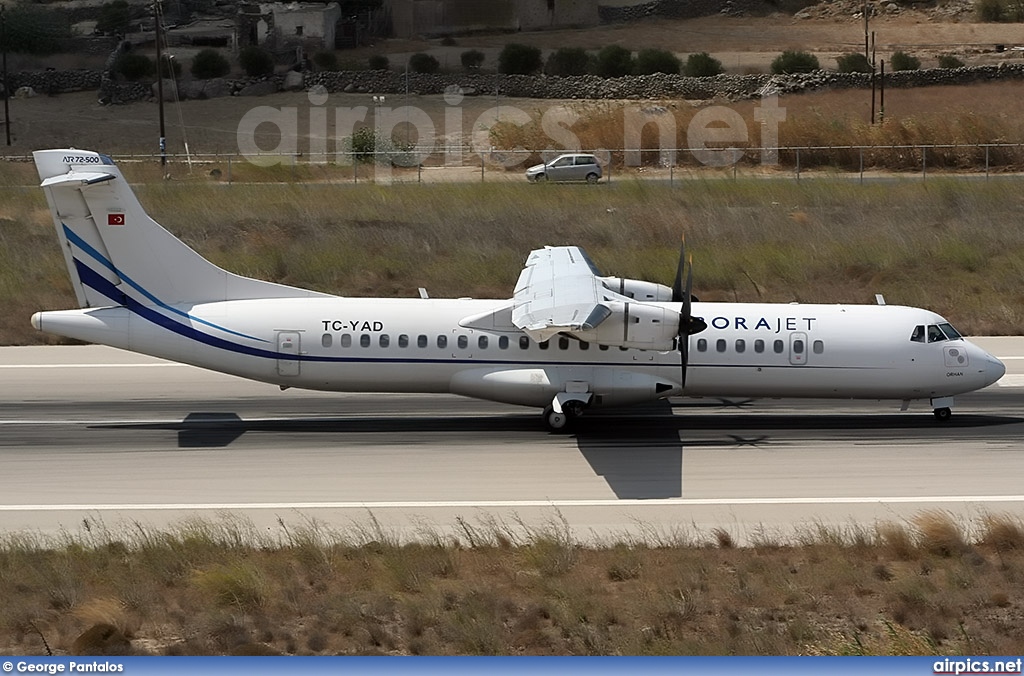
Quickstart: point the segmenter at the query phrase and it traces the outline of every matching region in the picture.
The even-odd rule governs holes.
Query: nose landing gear
[[[952,413],[952,408],[954,401],[952,397],[931,398],[931,404],[933,407],[933,413],[936,419],[941,422],[947,422],[950,420]]]

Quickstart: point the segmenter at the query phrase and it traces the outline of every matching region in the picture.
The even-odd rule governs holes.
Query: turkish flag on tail
[[[108,213],[108,226],[123,226],[126,224],[125,219],[125,215],[122,213]]]

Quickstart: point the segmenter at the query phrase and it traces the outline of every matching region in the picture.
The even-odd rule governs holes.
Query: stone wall
[[[819,71],[808,74],[778,75],[758,74],[698,78],[660,74],[607,79],[594,76],[564,77],[534,76],[509,76],[490,74],[409,74],[409,89],[419,95],[443,94],[448,86],[457,85],[469,96],[480,95],[493,96],[497,87],[502,97],[550,99],[678,99],[705,100],[719,98],[734,100],[757,98],[769,92],[788,93],[834,88],[865,88],[871,86],[868,74]],[[886,75],[886,88],[900,88],[941,85],[960,85],[999,79],[1024,80],[1024,63],[1007,63],[999,65],[895,72]],[[405,74],[386,71],[366,71],[344,72],[326,71],[305,75],[301,88],[321,85],[329,92],[402,95],[406,90]],[[77,70],[11,74],[12,89],[30,85],[38,94],[100,89],[101,79],[100,71]],[[183,97],[202,98],[230,95],[262,95],[285,88],[283,75],[270,78],[247,78],[216,81],[216,86],[185,81],[180,85]],[[152,97],[150,83],[115,83],[109,102],[122,103]]]

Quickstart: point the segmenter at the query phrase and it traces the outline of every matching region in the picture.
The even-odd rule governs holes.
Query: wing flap
[[[613,313],[604,303],[611,300],[619,300],[618,295],[608,290],[600,281],[592,264],[580,248],[573,246],[547,247],[531,252],[517,282],[513,300],[512,323],[540,343],[560,333],[594,328]]]

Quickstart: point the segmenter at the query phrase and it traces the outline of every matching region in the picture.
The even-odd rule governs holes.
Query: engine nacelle
[[[645,281],[614,277],[600,277],[599,279],[605,288],[617,293],[641,302],[667,302],[672,300],[672,289],[663,285]]]
[[[568,333],[581,340],[605,345],[648,350],[666,351],[674,349],[679,327],[679,314],[667,308],[641,303],[631,303],[614,301],[604,303],[603,307],[607,310],[605,318],[593,328],[584,328]]]

